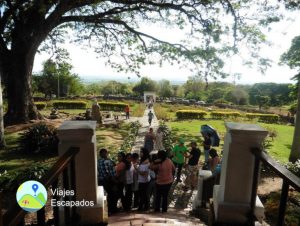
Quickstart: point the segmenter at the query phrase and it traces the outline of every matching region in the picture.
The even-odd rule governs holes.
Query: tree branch
[[[237,16],[235,11],[232,5],[229,0],[223,0],[226,2],[227,6],[231,13],[234,19],[233,32],[234,32],[233,37],[234,35],[234,43],[233,47],[236,47],[237,37],[237,29],[238,21],[239,17]]]
[[[138,4],[142,5],[153,6],[158,8],[157,11],[161,10],[162,9],[171,9],[182,12],[183,13],[187,16],[189,20],[192,19],[201,23],[205,23],[205,20],[201,17],[201,13],[196,9],[196,6],[201,5],[207,4],[207,2],[204,3],[200,1],[191,1],[194,3],[186,3],[186,1],[182,1],[181,4],[177,4],[173,3],[176,1],[173,1],[169,3],[163,1],[161,2],[145,0],[137,1],[139,0],[134,1],[128,0],[122,1],[124,0],[111,0],[110,2],[114,3],[130,5]],[[196,14],[194,15],[190,12],[185,9],[185,8],[189,8],[193,10]],[[199,18],[196,16],[194,16],[198,14]]]
[[[185,50],[188,51],[188,49],[184,46],[180,44],[176,43],[172,43],[165,41],[164,41],[153,36],[140,31],[138,31],[130,26],[124,21],[115,19],[100,19],[94,16],[94,15],[92,16],[66,16],[62,18],[60,22],[61,24],[67,22],[77,22],[90,23],[101,24],[103,23],[120,25],[122,26],[132,33],[136,35],[141,41],[141,37],[143,36],[160,43],[169,45],[170,46],[180,47],[180,48]]]

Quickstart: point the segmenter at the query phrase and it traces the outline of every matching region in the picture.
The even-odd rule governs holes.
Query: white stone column
[[[79,147],[80,150],[75,159],[76,190],[76,200],[79,201],[85,200],[86,201],[93,201],[96,206],[90,207],[78,207],[77,211],[81,218],[81,224],[95,224],[103,222],[104,214],[104,202],[105,198],[103,194],[103,188],[97,185],[97,163],[96,140],[96,121],[66,121],[58,128],[59,146],[59,156],[63,155],[70,147]]]
[[[192,208],[194,210],[198,210],[196,209],[201,208],[202,202],[203,185],[203,181],[208,178],[212,176],[212,172],[209,170],[201,170],[200,168],[198,176],[197,190],[197,193],[193,201]]]
[[[268,131],[257,125],[251,124],[229,123],[225,123],[227,130],[224,143],[224,147],[220,180],[220,185],[216,185],[214,188],[214,192],[213,196],[215,217],[218,222],[231,223],[242,223],[246,221],[250,210],[251,196],[253,179],[254,165],[254,156],[250,150],[255,147],[260,148],[263,141],[267,135]],[[258,198],[257,201],[257,208],[263,212],[263,207]]]

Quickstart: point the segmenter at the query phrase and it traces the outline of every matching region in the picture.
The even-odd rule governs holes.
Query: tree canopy
[[[297,97],[298,101],[297,100],[296,119],[295,128],[294,132],[292,148],[289,158],[290,162],[296,162],[298,158],[299,160],[300,158],[300,119],[299,121],[300,115],[300,84],[299,86],[300,76],[300,36],[298,36],[293,39],[290,47],[288,51],[282,54],[281,58],[281,62],[288,65],[291,68],[295,68],[298,70],[298,74],[293,78],[298,79],[298,83],[296,87],[298,91]],[[299,4],[297,4],[298,6],[299,8]],[[296,6],[295,4],[294,7]]]
[[[92,46],[99,55],[105,57],[109,65],[120,71],[133,71],[139,74],[141,65],[159,63],[165,60],[185,66],[197,74],[206,78],[210,76],[215,78],[227,76],[222,69],[224,65],[224,60],[228,55],[237,53],[241,43],[249,48],[249,57],[260,65],[262,70],[268,65],[268,61],[259,56],[260,43],[266,42],[266,38],[260,28],[279,20],[280,16],[276,10],[279,3],[266,1],[254,0],[235,1],[223,0],[182,0],[178,1],[168,0],[102,0],[44,0],[40,1],[30,0],[25,1],[13,0],[11,1],[0,1],[0,74],[4,81],[8,95],[8,110],[6,116],[6,123],[24,122],[39,117],[32,100],[31,76],[34,58],[37,51],[52,50],[67,39],[85,45]],[[185,39],[177,43],[170,43],[160,38],[158,34],[149,34],[144,27],[150,25],[155,25],[184,29],[188,32]],[[249,58],[244,62],[249,64]]]
[[[293,38],[291,45],[288,51],[282,54],[281,59],[280,57],[281,63],[286,64],[291,68],[295,68],[299,70],[300,73],[300,36],[297,36]]]
[[[83,85],[81,82],[79,76],[71,72],[73,66],[68,62],[70,61],[68,52],[63,50],[53,59],[46,60],[43,64],[43,71],[39,74],[33,75],[33,87],[34,91],[42,93],[47,97],[51,99],[53,95],[60,97],[64,97],[70,95],[78,95],[82,93],[83,89]]]
[[[157,91],[157,83],[153,80],[150,79],[146,77],[143,77],[140,82],[136,84],[133,88],[133,92],[134,92],[140,95],[141,96],[143,95],[145,91]]]
[[[288,104],[295,100],[295,98],[291,98],[290,94],[292,90],[290,86],[290,84],[286,84],[266,83],[256,83],[250,88],[249,93],[249,98],[250,104],[254,105],[257,104],[261,106],[261,105],[268,104],[272,106],[280,106],[284,104]],[[264,95],[264,98],[260,98],[263,97]]]

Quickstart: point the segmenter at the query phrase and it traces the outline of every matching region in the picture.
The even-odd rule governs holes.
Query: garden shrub
[[[135,142],[135,140],[138,134],[138,131],[141,126],[141,124],[138,121],[130,123],[129,130],[128,134],[127,135],[124,139],[124,141],[120,148],[121,151],[127,152],[131,152],[131,150]]]
[[[52,126],[50,126],[42,123],[33,126],[24,131],[21,135],[19,139],[19,145],[21,149],[22,150],[27,153],[57,153],[58,151],[58,139],[56,129]]]
[[[286,164],[286,168],[296,175],[296,176],[300,177],[300,160],[298,160],[294,163],[292,163],[290,162]]]
[[[167,149],[172,150],[173,147],[172,142],[173,144],[172,134],[171,130],[169,128],[164,122],[160,122],[160,126],[159,127],[161,130],[163,134],[163,144],[166,150]]]
[[[128,104],[124,103],[116,102],[117,103],[113,102],[100,102],[98,103],[100,107],[101,112],[102,111],[111,111],[124,112],[125,108]]]
[[[46,108],[47,104],[46,102],[36,102],[33,104],[35,104],[38,110],[42,110]]]
[[[45,166],[44,164],[39,163],[29,167],[30,168],[23,169],[19,171],[11,173],[7,173],[9,172],[5,171],[2,173],[0,173],[0,187],[5,191],[16,191],[21,184],[25,181],[30,180],[40,180],[46,173],[49,169],[49,166]]]
[[[211,117],[211,118],[215,119],[219,119],[234,118],[241,117],[242,115],[238,112],[212,112],[210,113]]]
[[[173,148],[173,143],[176,142],[177,138],[177,134],[166,125],[165,122],[160,122],[160,124],[159,128],[162,130],[163,134],[163,143],[164,147],[167,152],[170,158],[171,152],[171,151]]]
[[[283,225],[293,226],[300,225],[300,217],[299,219],[300,212],[299,201],[299,197],[296,192],[289,192],[289,196],[286,208],[285,215],[284,223]],[[277,192],[273,192],[269,193],[266,197],[266,201],[264,203],[266,219],[270,226],[271,225],[277,225],[278,215],[278,210],[281,196],[280,191],[275,191]]]
[[[83,101],[54,101],[53,103],[53,107],[57,109],[86,109],[87,105],[87,102]]]
[[[289,109],[289,111],[292,115],[296,114],[297,108],[297,103],[292,103],[294,104],[290,105],[288,111]]]
[[[245,116],[249,119],[251,120],[255,118],[258,118],[259,121],[267,123],[277,123],[279,119],[279,116],[276,114],[264,114],[250,113],[246,113]]]
[[[176,115],[177,119],[181,120],[182,119],[204,119],[204,117],[208,114],[204,111],[198,110],[178,110],[176,113]]]

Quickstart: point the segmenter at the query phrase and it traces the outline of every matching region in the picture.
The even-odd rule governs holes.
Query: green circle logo
[[[43,185],[40,182],[31,180],[32,181],[27,181],[20,185],[17,191],[16,196],[17,201],[20,207],[26,211],[31,212],[35,212],[39,210],[44,207],[47,201],[47,191]]]

